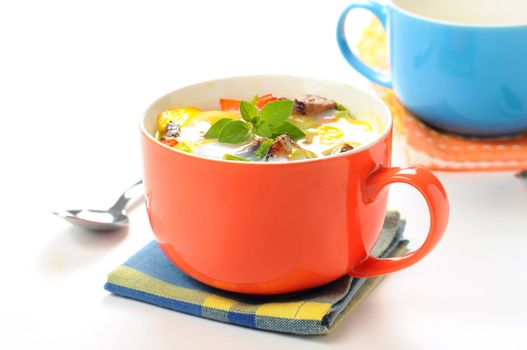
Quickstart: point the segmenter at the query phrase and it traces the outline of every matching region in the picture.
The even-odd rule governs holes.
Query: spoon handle
[[[143,182],[144,181],[140,180],[127,189],[112,206],[109,211],[120,211],[124,210],[127,204],[132,200],[140,197],[140,196],[144,195],[143,190]]]

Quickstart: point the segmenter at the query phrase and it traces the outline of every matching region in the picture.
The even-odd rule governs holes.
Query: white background
[[[0,279],[0,349],[32,348],[121,348],[184,349],[195,348],[262,349],[279,348],[406,349],[526,349],[527,317],[527,187],[508,172],[467,174],[438,173],[450,196],[452,213],[447,234],[432,254],[416,266],[388,277],[372,294],[332,335],[321,337],[297,337],[264,332],[213,322],[109,295],[102,289],[107,273],[153,238],[142,205],[132,212],[130,231],[111,235],[95,235],[74,228],[49,213],[52,208],[107,207],[120,192],[141,177],[141,164],[137,120],[150,101],[173,89],[194,82],[225,76],[265,73],[300,74],[339,80],[369,89],[368,83],[354,72],[341,57],[334,39],[337,18],[349,1],[181,1],[180,2],[86,1],[6,1],[0,3],[0,146],[1,161],[0,191]],[[408,220],[407,236],[415,248],[423,240],[429,216],[417,192],[403,185],[392,186],[390,206],[401,211]],[[370,17],[359,12],[352,20],[355,33]]]

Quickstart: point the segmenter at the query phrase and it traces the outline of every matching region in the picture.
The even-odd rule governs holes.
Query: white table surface
[[[92,0],[81,4],[68,1],[24,1],[0,3],[0,150],[3,167],[0,172],[1,246],[0,348],[107,349],[207,349],[276,349],[280,348],[325,349],[527,349],[527,186],[508,173],[437,173],[449,193],[452,211],[448,231],[436,250],[418,265],[388,277],[332,335],[320,337],[299,337],[268,333],[210,321],[110,295],[102,288],[108,273],[152,239],[143,205],[132,211],[130,231],[112,235],[94,235],[72,227],[50,214],[50,209],[106,206],[125,188],[141,176],[141,165],[137,120],[143,109],[157,96],[186,84],[216,77],[261,73],[286,73],[317,76],[346,81],[367,89],[370,85],[347,65],[338,51],[334,36],[336,19],[348,1],[287,1],[245,2],[219,1],[113,2]],[[390,208],[399,209],[408,220],[406,233],[414,248],[422,242],[428,223],[428,213],[416,190],[397,184],[391,189]],[[369,20],[367,14],[357,13],[354,22],[355,30]]]

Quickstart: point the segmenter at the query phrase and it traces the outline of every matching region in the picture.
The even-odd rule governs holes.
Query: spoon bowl
[[[142,180],[140,180],[124,192],[115,203],[115,204],[108,209],[104,210],[89,209],[75,210],[63,210],[53,211],[54,214],[62,218],[72,224],[91,231],[105,232],[117,230],[128,226],[129,220],[125,207],[131,200],[141,196],[143,192]]]
[[[113,231],[127,226],[129,221],[125,211],[117,212],[113,212],[109,210],[103,210],[86,209],[82,210],[67,210],[53,211],[54,214],[75,225],[92,231]]]

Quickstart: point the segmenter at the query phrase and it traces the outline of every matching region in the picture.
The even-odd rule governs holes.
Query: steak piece
[[[329,110],[336,109],[336,102],[320,96],[314,95],[305,95],[294,100],[294,112],[304,115],[316,115]]]

